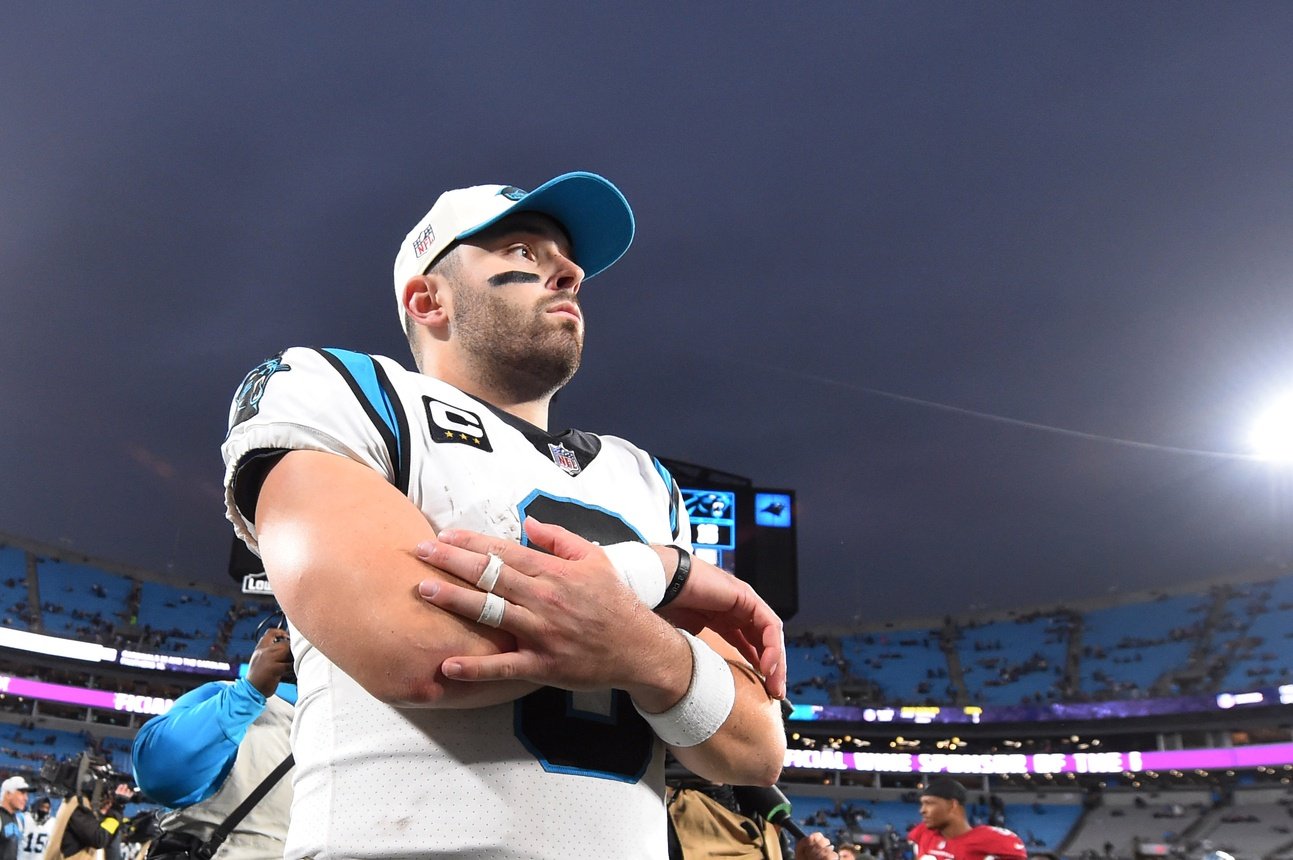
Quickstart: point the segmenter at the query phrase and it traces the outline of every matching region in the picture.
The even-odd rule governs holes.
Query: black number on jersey
[[[27,855],[39,856],[43,856],[48,838],[50,834],[46,831],[42,830],[40,831],[30,831],[26,833],[22,847],[22,852]]]
[[[539,761],[545,770],[635,783],[642,777],[651,759],[655,742],[655,734],[634,708],[628,695],[620,690],[612,691],[605,713],[579,709],[574,693],[547,686],[518,700],[514,706],[514,725],[517,738]],[[531,515],[543,522],[559,525],[587,539],[603,545],[642,538],[624,520],[614,513],[570,500],[535,493],[518,507],[522,518]]]

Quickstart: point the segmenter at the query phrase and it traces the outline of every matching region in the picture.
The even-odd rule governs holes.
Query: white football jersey
[[[286,858],[466,857],[517,860],[531,858],[660,860],[667,857],[662,745],[622,691],[576,694],[546,687],[513,703],[465,711],[392,707],[377,701],[293,629],[299,688],[293,739],[296,761],[293,808]],[[572,431],[550,435],[435,379],[405,369],[390,359],[339,350],[290,349],[258,367],[245,379],[232,407],[225,446],[227,515],[248,547],[257,548],[253,515],[260,459],[288,449],[318,450],[346,456],[377,471],[409,497],[437,531],[456,526],[521,541],[523,520],[529,514],[603,544],[629,540],[689,546],[690,531],[675,483],[658,461],[621,439]]]
[[[29,811],[23,814],[23,832],[18,854],[19,860],[43,860],[55,824],[56,809],[42,822],[38,823],[35,818]]]

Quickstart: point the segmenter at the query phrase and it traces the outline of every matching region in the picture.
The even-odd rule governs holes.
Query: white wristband
[[[623,581],[631,588],[642,602],[654,610],[664,597],[666,586],[663,564],[656,552],[650,545],[635,541],[627,541],[602,547]]]
[[[686,631],[678,630],[686,639],[692,651],[693,665],[690,685],[684,697],[667,711],[657,714],[647,714],[635,705],[639,713],[666,744],[677,747],[690,747],[704,742],[720,729],[732,710],[735,698],[735,681],[730,668],[725,659],[705,643]]]

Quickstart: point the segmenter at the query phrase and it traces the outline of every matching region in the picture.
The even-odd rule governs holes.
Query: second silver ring
[[[488,553],[488,561],[477,583],[477,587],[481,590],[487,593],[492,593],[497,583],[502,568],[504,564],[502,559],[499,555],[492,553]]]
[[[478,618],[477,622],[493,628],[499,628],[503,620],[506,606],[506,602],[498,595],[491,593],[485,595],[485,600]]]

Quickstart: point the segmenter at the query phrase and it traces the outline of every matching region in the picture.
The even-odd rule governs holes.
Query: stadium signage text
[[[826,721],[844,723],[951,724],[1015,723],[1136,718],[1176,714],[1204,713],[1237,708],[1264,708],[1293,704],[1293,683],[1280,686],[1203,695],[1076,703],[1065,702],[1001,706],[957,706],[903,705],[868,707],[837,705],[795,705],[789,717],[791,721]]]
[[[113,709],[120,711],[157,715],[166,713],[173,704],[173,700],[168,698],[116,693],[113,700]]]
[[[121,665],[137,668],[159,670],[204,671],[215,674],[232,674],[233,668],[228,662],[133,651],[122,651],[119,661]]]
[[[0,694],[125,712],[147,714],[162,714],[168,712],[174,701],[168,698],[136,695],[77,687],[9,676],[0,674]]]
[[[266,573],[246,574],[242,581],[242,593],[247,594],[272,595],[273,590]]]
[[[1042,754],[860,753],[831,750],[787,749],[783,765],[788,768],[889,773],[1012,774],[1040,774],[1079,773],[1092,774],[1131,773],[1194,769],[1210,770],[1248,768],[1293,764],[1293,742],[1225,748],[1059,754]]]

